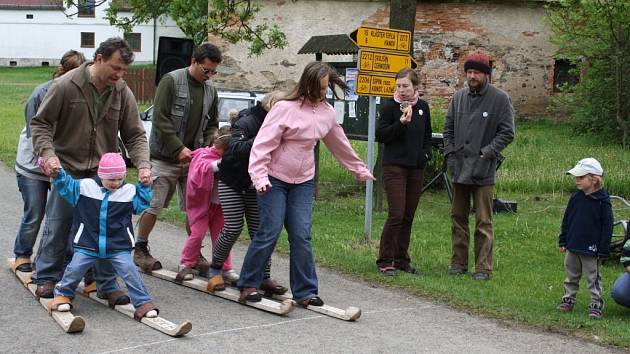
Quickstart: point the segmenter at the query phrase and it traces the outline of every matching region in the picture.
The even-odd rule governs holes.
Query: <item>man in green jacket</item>
[[[170,72],[161,79],[158,85],[154,101],[154,109],[153,122],[150,139],[150,154],[153,174],[155,178],[153,185],[153,196],[150,208],[145,211],[140,218],[133,261],[147,272],[161,268],[161,263],[150,254],[148,247],[148,238],[162,209],[167,207],[173,195],[177,189],[180,209],[185,212],[186,183],[192,150],[211,144],[212,137],[218,128],[218,96],[215,88],[209,79],[216,74],[216,70],[222,59],[220,50],[212,44],[204,43],[194,50],[190,66]],[[208,269],[209,263],[202,258],[203,267]],[[186,223],[188,233],[190,234],[188,223]]]
[[[447,159],[447,165],[453,179],[453,200],[451,213],[452,221],[452,258],[449,274],[458,275],[466,273],[468,269],[468,257],[469,233],[468,220],[471,198],[474,202],[476,219],[475,238],[475,254],[476,262],[473,276],[475,280],[490,280],[493,266],[492,259],[493,237],[492,212],[496,169],[498,160],[502,157],[501,152],[514,138],[514,112],[510,98],[507,93],[490,84],[489,79],[491,72],[490,62],[487,54],[473,53],[466,57],[464,66],[468,87],[456,92],[449,106],[444,127],[444,153]]]
[[[138,178],[144,184],[151,184],[151,178],[148,145],[143,125],[139,118],[136,101],[131,91],[122,78],[134,56],[128,44],[124,39],[114,37],[102,42],[95,52],[93,62],[87,62],[58,79],[54,81],[31,123],[31,130],[34,149],[40,159],[42,168],[46,176],[62,168],[74,178],[91,178],[96,176],[100,157],[106,153],[118,151],[118,133],[129,151],[132,161],[138,168]],[[38,285],[37,294],[42,297],[52,297],[53,287],[61,278],[66,253],[70,248],[68,240],[73,217],[73,207],[60,197],[53,186],[46,208],[46,219],[42,238],[36,259],[36,273],[31,279]],[[109,299],[111,304],[129,303],[128,297],[122,293],[116,283],[113,269],[110,264],[96,267],[96,278],[99,295]]]

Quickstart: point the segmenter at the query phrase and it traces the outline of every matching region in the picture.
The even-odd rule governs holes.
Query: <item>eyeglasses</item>
[[[217,73],[217,71],[216,70],[208,69],[202,66],[201,64],[197,63],[199,67],[200,67],[204,74],[209,75],[216,75]]]

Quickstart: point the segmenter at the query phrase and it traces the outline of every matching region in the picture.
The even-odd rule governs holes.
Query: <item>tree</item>
[[[171,17],[188,38],[192,39],[197,45],[206,40],[208,33],[218,36],[233,44],[241,41],[249,43],[249,55],[259,55],[266,49],[287,47],[286,35],[275,24],[270,26],[266,23],[255,25],[251,24],[262,7],[251,3],[251,0],[211,0],[209,4],[208,0],[115,0],[111,1],[105,0],[88,1],[84,0],[65,0],[66,6],[70,8],[79,8],[87,6],[99,6],[109,2],[110,5],[106,11],[106,17],[112,25],[120,28],[126,32],[131,32],[134,26],[167,16]],[[66,13],[69,16],[75,15]]]
[[[573,110],[573,119],[583,131],[612,135],[621,142],[624,147],[628,147],[630,136],[630,2],[626,0],[561,0],[550,8],[547,17],[554,33],[550,40],[559,47],[558,56],[565,58],[577,65],[577,72],[581,74],[580,81],[573,88],[572,101],[575,106]]]

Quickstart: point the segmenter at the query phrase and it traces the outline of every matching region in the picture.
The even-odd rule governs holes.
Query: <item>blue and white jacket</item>
[[[139,182],[134,185],[124,183],[118,190],[111,192],[104,188],[100,182],[90,178],[80,179],[74,179],[62,169],[53,182],[56,189],[61,196],[75,207],[72,230],[74,251],[102,258],[108,258],[124,252],[130,252],[135,245],[131,215],[138,214],[149,207],[152,195],[151,186],[143,186]]]

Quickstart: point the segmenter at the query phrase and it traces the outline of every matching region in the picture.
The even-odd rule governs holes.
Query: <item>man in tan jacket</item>
[[[93,62],[85,63],[53,83],[31,124],[34,151],[39,155],[43,171],[48,175],[62,167],[74,178],[86,178],[95,177],[101,156],[108,152],[118,152],[117,138],[119,133],[129,152],[133,162],[138,168],[138,178],[144,184],[151,184],[151,178],[148,147],[145,131],[139,118],[135,98],[122,78],[134,56],[127,42],[120,38],[111,38],[103,42],[95,52]],[[54,285],[61,277],[65,258],[70,249],[69,236],[73,215],[73,208],[53,188],[47,204],[45,225],[41,242],[36,259],[36,273],[31,280],[38,285],[37,295],[51,298]],[[127,304],[130,299],[118,288],[112,266],[97,263],[95,276],[99,295],[109,300],[111,304]]]

